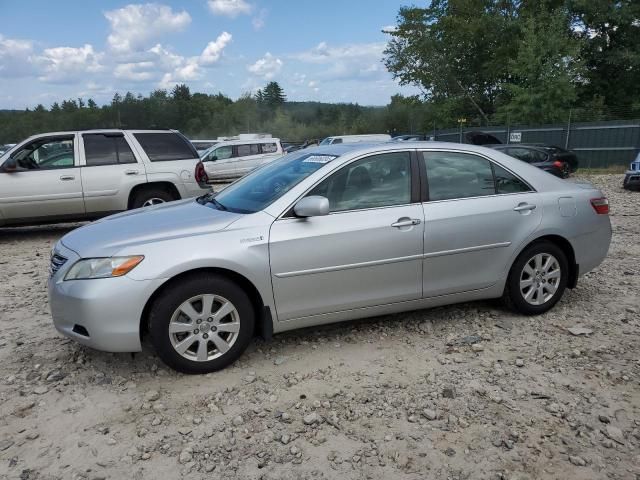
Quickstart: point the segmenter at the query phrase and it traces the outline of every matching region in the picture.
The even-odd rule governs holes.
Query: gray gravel
[[[0,230],[0,461],[0,478],[21,479],[179,478],[192,479],[475,479],[640,479],[640,297],[640,194],[621,190],[622,176],[607,175],[588,178],[603,189],[611,200],[614,235],[609,258],[595,271],[587,275],[551,312],[539,317],[515,316],[494,302],[471,303],[287,333],[267,343],[257,339],[237,364],[222,372],[201,376],[183,376],[167,369],[147,346],[139,355],[101,353],[86,349],[58,335],[53,328],[47,304],[46,283],[49,251],[54,242],[71,227],[63,226]]]

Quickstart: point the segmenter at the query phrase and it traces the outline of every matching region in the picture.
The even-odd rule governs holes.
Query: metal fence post
[[[570,134],[571,128],[571,123],[572,109],[570,109],[569,114],[567,127],[567,131],[565,145],[565,149],[569,149]]]

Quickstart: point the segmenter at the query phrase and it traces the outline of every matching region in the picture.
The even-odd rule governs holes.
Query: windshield
[[[319,145],[330,145],[332,143],[333,137],[327,137],[321,141]]]
[[[240,213],[253,213],[262,210],[279,198],[304,179],[337,157],[332,155],[296,151],[270,163],[258,169],[215,195],[215,203],[212,197],[206,198],[206,203],[211,205],[215,208]]]

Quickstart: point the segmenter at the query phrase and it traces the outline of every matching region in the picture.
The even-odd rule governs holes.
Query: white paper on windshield
[[[303,163],[317,163],[324,164],[328,163],[334,159],[338,157],[335,156],[323,155],[313,155],[308,157],[303,160]]]

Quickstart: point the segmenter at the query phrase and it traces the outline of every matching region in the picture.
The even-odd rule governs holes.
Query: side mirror
[[[309,196],[300,200],[294,207],[294,213],[299,217],[306,217],[323,216],[328,214],[330,210],[329,200],[325,197],[321,196]]]
[[[10,173],[15,172],[18,170],[17,163],[15,159],[10,157],[3,163],[2,168],[2,172]]]

